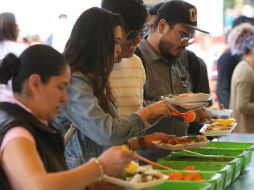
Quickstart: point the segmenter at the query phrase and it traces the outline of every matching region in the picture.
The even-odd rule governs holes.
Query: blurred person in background
[[[254,129],[253,125],[254,121],[254,35],[253,31],[254,27],[252,25],[252,33],[244,33],[239,40],[238,48],[234,50],[239,54],[243,55],[242,61],[236,66],[233,72],[231,84],[230,107],[233,111],[233,115],[235,118],[237,123],[237,127],[235,128],[235,132],[242,133],[254,133]],[[246,25],[245,23],[241,26]]]
[[[65,14],[63,13],[59,15],[56,23],[55,26],[53,33],[49,36],[45,43],[53,47],[57,50],[62,53],[64,49],[66,43],[69,37],[71,28],[70,25],[67,14]]]
[[[143,32],[143,38],[147,38],[148,35],[151,31],[153,27],[154,22],[157,16],[157,13],[159,9],[163,4],[163,2],[159,2],[161,3],[158,3],[152,6],[148,9],[149,15],[149,16],[144,29]]]
[[[141,34],[148,16],[148,13],[145,6],[142,1],[134,0],[102,0],[101,7],[112,12],[120,14],[122,18],[123,22],[122,33],[122,37],[120,41],[120,45],[122,50],[121,52],[115,60],[114,67],[110,75],[110,85],[114,96],[116,100],[117,108],[120,117],[127,116],[137,111],[143,107],[143,89],[146,77],[144,68],[140,58],[134,54],[137,46],[141,40]]]
[[[19,34],[19,28],[16,22],[16,19],[14,14],[10,12],[2,12],[4,13],[0,13],[0,60],[2,60],[8,53],[12,53],[16,55],[17,56],[18,56],[28,47],[25,45],[17,42],[17,41]]]
[[[231,80],[233,72],[236,66],[240,61],[241,59],[241,55],[234,51],[234,46],[237,46],[235,45],[241,41],[237,40],[246,32],[248,32],[250,28],[249,25],[243,25],[246,27],[242,27],[235,29],[235,27],[236,27],[243,23],[249,23],[253,25],[254,25],[254,18],[250,17],[242,16],[238,16],[233,22],[232,28],[226,35],[226,43],[227,43],[229,47],[219,58],[217,62],[218,77],[217,80],[217,87],[216,91],[218,98],[219,104],[223,104],[224,108],[229,108],[230,95],[231,85]]]
[[[60,131],[53,126],[50,122],[58,111],[61,104],[64,104],[67,100],[67,94],[66,90],[70,77],[70,68],[67,62],[61,54],[51,47],[43,45],[34,45],[26,49],[18,58],[13,54],[9,54],[3,59],[3,63],[0,67],[0,84],[6,84],[12,77],[13,92],[14,96],[0,100],[0,189],[7,190],[25,190],[36,189],[59,190],[79,190],[84,189],[91,183],[101,178],[104,174],[111,175],[115,175],[122,171],[132,159],[134,154],[132,151],[124,150],[120,147],[114,147],[104,152],[98,158],[94,158],[85,164],[76,169],[68,170],[64,157],[64,148],[63,137]]]
[[[16,22],[16,19],[14,14],[10,12],[2,12],[4,13],[0,13],[0,64],[1,66],[1,61],[7,54],[12,53],[17,56],[18,56],[29,46],[21,43],[18,43],[17,41],[19,34],[19,28]],[[0,85],[0,98],[7,97],[12,95],[12,91],[11,82],[10,80],[7,85],[1,84]]]

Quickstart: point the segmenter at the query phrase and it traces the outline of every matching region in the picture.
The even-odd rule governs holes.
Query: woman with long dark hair
[[[120,29],[121,20],[119,15],[108,12],[108,15],[103,14],[105,10],[97,8],[91,8],[83,13],[77,20],[72,30],[71,34],[64,51],[64,55],[71,67],[71,78],[68,90],[69,99],[66,105],[61,110],[54,122],[65,134],[72,125],[76,129],[66,146],[65,157],[69,168],[74,168],[87,161],[91,158],[99,154],[111,146],[126,143],[132,137],[138,136],[143,134],[145,130],[149,128],[160,119],[166,116],[170,116],[172,112],[179,112],[163,100],[141,109],[137,112],[125,117],[119,117],[116,108],[116,103],[112,95],[109,83],[109,76],[113,68],[114,58],[122,51],[119,43],[121,39],[121,27]],[[142,140],[141,148],[146,143]]]

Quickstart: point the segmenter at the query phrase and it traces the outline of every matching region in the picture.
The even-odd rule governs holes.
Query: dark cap
[[[180,0],[173,0],[163,4],[159,10],[157,16],[158,14],[158,19],[164,19],[169,23],[181,23],[186,25],[194,29],[204,33],[209,34],[209,32],[203,30],[197,27],[197,10],[195,6],[187,2]]]

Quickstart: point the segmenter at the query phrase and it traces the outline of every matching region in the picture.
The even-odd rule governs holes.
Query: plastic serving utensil
[[[188,110],[187,112],[183,113],[175,113],[172,115],[179,116],[183,117],[184,121],[189,123],[194,121],[196,117],[196,113],[192,110]]]
[[[163,169],[170,170],[175,170],[171,168],[158,163],[152,161],[139,155],[136,153],[135,152],[135,157],[140,160],[145,162],[151,165],[156,166]]]
[[[196,155],[204,156],[205,155],[197,152],[195,152],[188,150],[185,149],[181,151],[186,152],[191,154]]]

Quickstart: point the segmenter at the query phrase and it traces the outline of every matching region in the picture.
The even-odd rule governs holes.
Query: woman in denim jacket
[[[113,145],[117,145],[125,143],[132,137],[142,135],[145,130],[149,128],[160,119],[164,117],[169,116],[174,112],[179,112],[163,100],[141,109],[135,113],[123,118],[118,117],[115,100],[111,92],[108,78],[113,68],[114,61],[114,57],[122,51],[119,45],[121,38],[121,30],[116,36],[115,26],[119,24],[120,20],[116,22],[102,14],[88,15],[85,11],[77,20],[72,30],[71,34],[64,51],[64,55],[71,67],[71,77],[70,84],[68,88],[68,93],[69,99],[66,105],[62,107],[54,122],[65,134],[72,123],[76,130],[75,130],[66,146],[65,155],[66,161],[69,168],[73,168],[78,166],[87,161],[91,158],[100,155],[106,149]],[[155,138],[166,138],[166,134],[154,134]]]

